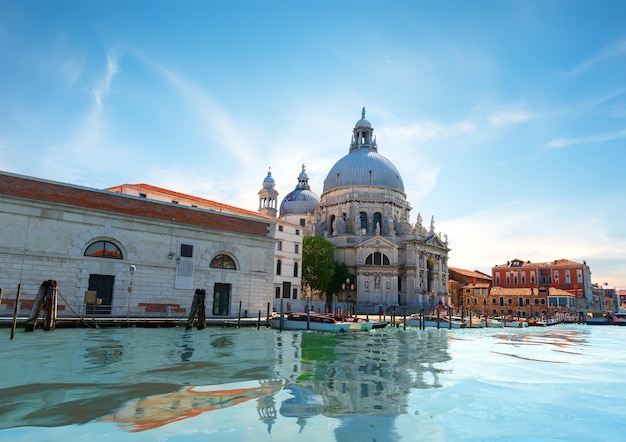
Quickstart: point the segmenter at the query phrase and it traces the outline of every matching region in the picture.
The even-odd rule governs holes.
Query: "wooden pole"
[[[238,321],[237,327],[240,328],[241,314],[242,305],[242,301],[240,299],[239,304]]]
[[[10,340],[13,340],[16,326],[18,306],[21,293],[21,283],[18,284],[18,285],[16,298],[14,308],[13,318],[11,332],[10,336]]]
[[[257,330],[261,329],[260,328],[261,316],[261,310],[259,310],[258,315],[257,326]]]

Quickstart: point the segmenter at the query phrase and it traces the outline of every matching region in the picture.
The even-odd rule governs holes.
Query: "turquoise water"
[[[558,326],[544,328],[448,330],[389,329],[344,334],[225,328],[208,328],[201,331],[178,328],[150,329],[61,329],[51,332],[17,333],[14,341],[9,340],[10,330],[0,329],[2,355],[0,385],[0,441],[104,440],[215,441],[464,441],[607,440],[621,437],[626,429],[626,327]]]

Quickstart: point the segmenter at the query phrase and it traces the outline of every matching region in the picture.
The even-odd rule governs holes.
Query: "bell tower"
[[[268,216],[275,217],[277,216],[278,198],[278,193],[275,189],[275,182],[271,175],[271,171],[270,169],[262,184],[262,189],[258,192],[259,198],[259,206],[258,211],[263,214]]]

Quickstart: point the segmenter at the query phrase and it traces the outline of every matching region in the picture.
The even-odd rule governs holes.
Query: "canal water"
[[[342,334],[209,327],[200,331],[181,328],[146,329],[142,328],[66,329],[28,333],[19,331],[11,342],[9,329],[0,329],[0,441],[114,440],[121,441],[385,441],[602,441],[624,437],[626,426],[626,327],[608,326],[562,325],[544,328],[439,330],[391,329]]]

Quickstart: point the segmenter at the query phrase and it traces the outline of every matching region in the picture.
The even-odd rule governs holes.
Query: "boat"
[[[520,328],[527,327],[528,327],[528,322],[518,318],[508,317],[504,319],[504,327]]]
[[[447,316],[425,315],[421,318],[419,314],[414,314],[409,316],[406,320],[406,326],[418,327],[421,325],[424,327],[453,328],[456,329],[465,327],[465,322],[459,318],[448,318]]]
[[[478,317],[471,317],[471,322],[469,318],[465,318],[466,328],[484,328],[485,324],[483,320],[482,320]]]
[[[530,318],[528,321],[528,326],[533,327],[542,327],[546,326],[546,322],[545,321],[533,318]]]
[[[361,318],[357,316],[335,316],[334,318],[342,322],[346,322],[350,323],[350,331],[368,331],[372,329],[374,325],[374,322],[367,319]]]
[[[491,328],[500,328],[504,327],[504,322],[494,318],[484,318],[483,321],[486,321],[486,327]]]
[[[351,328],[351,323],[339,320],[330,315],[320,314],[321,313],[291,312],[282,317],[276,316],[270,319],[270,324],[272,328],[286,330],[308,330],[330,332],[348,332]]]
[[[615,313],[612,318],[612,324],[615,325],[626,326],[626,312],[618,312],[620,313]]]
[[[605,325],[612,324],[610,320],[605,311],[587,311],[586,323],[589,325]]]

